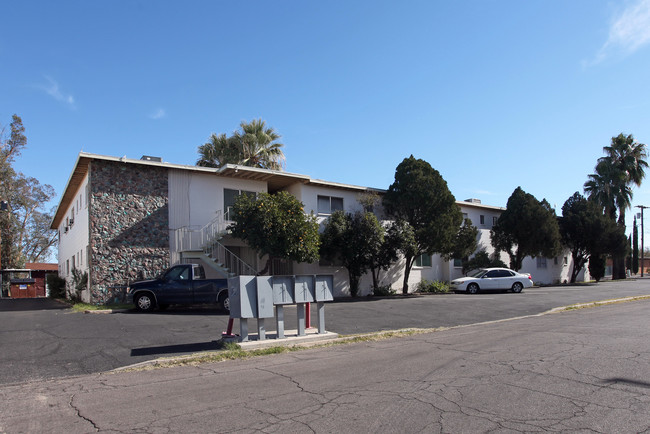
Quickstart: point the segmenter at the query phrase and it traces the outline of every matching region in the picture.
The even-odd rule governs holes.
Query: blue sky
[[[599,0],[323,1],[27,1],[2,3],[3,24],[0,28],[0,123],[8,125],[14,112],[23,118],[29,145],[17,165],[19,170],[53,186],[60,197],[79,151],[134,158],[152,154],[172,163],[195,164],[197,148],[213,133],[232,133],[242,120],[263,119],[281,134],[287,160],[286,170],[336,182],[387,188],[393,180],[396,166],[409,154],[426,160],[443,175],[456,199],[479,198],[486,204],[503,206],[516,186],[560,208],[572,193],[580,190],[611,137],[623,132],[650,145],[650,0],[610,1]],[[650,205],[650,173],[645,185],[634,190],[634,204]]]

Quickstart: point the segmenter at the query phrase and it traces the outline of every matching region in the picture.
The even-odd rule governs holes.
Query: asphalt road
[[[76,313],[51,300],[19,300],[1,299],[0,305],[0,385],[27,381],[101,372],[156,358],[215,349],[217,340],[226,329],[228,316],[216,309],[203,307],[171,309],[150,314],[140,314],[133,311],[109,314],[90,314]],[[353,301],[338,301],[326,304],[326,329],[343,335],[413,327],[424,328],[461,325],[541,313],[555,307],[577,303],[636,295],[650,295],[650,279],[618,282],[604,282],[594,285],[536,288],[527,289],[521,294],[504,293],[471,295],[459,294],[377,299],[365,298]],[[285,314],[288,329],[295,328],[295,309],[289,308]],[[273,329],[272,321],[267,320],[267,329]]]
[[[650,431],[650,301],[645,300],[465,327],[383,341],[356,343],[250,359],[146,371],[99,374],[0,387],[0,432],[242,432],[310,433],[315,432],[531,432],[538,431],[569,432],[636,433]]]

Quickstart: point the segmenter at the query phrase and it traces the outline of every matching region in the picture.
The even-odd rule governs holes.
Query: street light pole
[[[643,219],[644,209],[649,207],[641,205],[636,206],[636,207],[641,209],[641,277],[645,276],[644,275],[644,224]]]

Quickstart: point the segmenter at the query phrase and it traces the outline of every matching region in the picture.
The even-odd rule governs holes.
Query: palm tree
[[[589,194],[590,198],[596,200],[603,208],[605,215],[615,220],[618,211],[618,224],[625,229],[625,212],[631,205],[633,195],[632,190],[633,185],[639,186],[646,175],[644,170],[648,167],[646,145],[634,141],[633,135],[625,135],[621,133],[616,137],[612,137],[611,145],[603,148],[606,155],[599,159],[595,169],[595,173],[588,176],[589,178],[584,187],[585,192]],[[613,278],[625,278],[624,258],[613,258]]]
[[[621,133],[617,137],[613,137],[611,146],[606,146],[603,149],[607,156],[599,158],[599,165],[603,164],[610,167],[610,169],[615,175],[614,179],[616,188],[615,192],[616,202],[619,214],[618,219],[619,224],[624,224],[625,212],[631,205],[632,193],[631,188],[632,184],[640,186],[645,176],[645,170],[648,166],[646,149],[645,145],[634,141],[633,135],[625,135]]]
[[[237,144],[232,138],[228,138],[225,134],[220,134],[218,135],[213,133],[206,144],[199,146],[198,151],[200,157],[197,161],[198,166],[219,168],[230,163],[235,164],[239,163],[240,157],[240,153]]]
[[[253,167],[276,170],[283,170],[285,157],[281,149],[284,145],[276,141],[281,137],[272,127],[266,127],[265,121],[259,119],[249,122],[242,121],[240,125],[241,131],[235,131],[230,138],[223,134],[218,135],[212,134],[208,143],[198,147],[199,157],[196,165],[210,167],[221,167],[227,164],[238,164]]]

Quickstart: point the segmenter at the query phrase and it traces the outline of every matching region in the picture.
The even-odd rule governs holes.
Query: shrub
[[[448,293],[450,290],[449,284],[445,282],[439,281],[431,281],[424,279],[417,284],[416,292],[423,293]]]
[[[378,286],[377,288],[373,289],[372,295],[379,296],[384,296],[395,295],[396,291],[392,289],[390,285],[385,285],[383,286]]]
[[[81,301],[81,292],[87,288],[88,280],[88,272],[82,272],[75,268],[72,271],[72,281],[69,286],[68,291],[68,298],[73,301],[77,302]]]
[[[66,280],[60,277],[56,274],[51,273],[46,276],[49,292],[49,297],[54,298],[65,298],[66,290]]]

